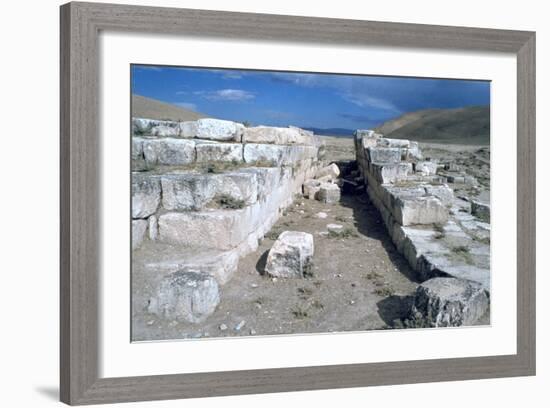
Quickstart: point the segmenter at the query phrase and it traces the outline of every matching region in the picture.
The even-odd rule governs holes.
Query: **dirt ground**
[[[238,270],[230,282],[221,287],[221,302],[214,314],[201,324],[195,324],[164,321],[146,313],[140,313],[134,321],[133,334],[134,340],[142,340],[276,334],[355,331],[387,328],[396,319],[401,317],[405,311],[405,303],[402,299],[416,288],[413,273],[402,256],[395,251],[378,213],[365,196],[343,197],[342,203],[331,205],[323,204],[317,201],[302,199],[297,201],[275,225],[256,251],[241,259]],[[313,277],[304,279],[273,279],[264,275],[265,258],[278,233],[284,230],[306,231],[313,234],[315,247]],[[332,222],[348,228],[348,236],[339,238],[328,236],[326,226]],[[317,218],[319,211],[328,214],[326,219]]]

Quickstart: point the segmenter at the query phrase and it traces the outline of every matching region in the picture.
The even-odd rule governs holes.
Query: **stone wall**
[[[147,265],[152,271],[171,272],[199,268],[213,275],[220,284],[227,282],[237,267],[239,258],[257,249],[259,240],[267,233],[286,207],[292,203],[295,194],[301,192],[302,184],[315,173],[318,166],[319,140],[310,132],[295,128],[255,127],[247,128],[238,123],[212,119],[201,119],[191,122],[172,122],[133,118],[132,154],[132,246],[134,251],[144,245],[146,240],[177,249],[159,259],[151,260]]]
[[[424,160],[418,143],[408,140],[388,139],[370,130],[357,130],[355,134],[355,144],[358,167],[364,180],[369,198],[380,212],[391,238],[399,252],[403,254],[422,282],[435,277],[453,277],[480,283],[488,291],[490,287],[490,226],[488,222],[488,208],[482,217],[476,215],[476,208],[472,212],[471,202],[456,197],[452,189],[446,184],[447,179],[438,174],[441,166],[428,159]]]

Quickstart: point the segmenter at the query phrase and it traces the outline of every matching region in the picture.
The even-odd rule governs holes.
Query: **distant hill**
[[[354,130],[342,128],[320,128],[308,127],[310,128],[305,128],[303,129],[311,131],[316,134],[320,135],[340,137],[352,137],[354,132]]]
[[[191,121],[206,117],[205,115],[171,104],[138,95],[132,95],[132,117],[136,117],[161,120],[184,121]]]
[[[490,143],[490,108],[485,106],[478,106],[455,109],[431,109],[408,113],[397,118],[386,122],[375,130],[390,138],[416,140],[423,142],[440,142],[454,144],[487,145]]]

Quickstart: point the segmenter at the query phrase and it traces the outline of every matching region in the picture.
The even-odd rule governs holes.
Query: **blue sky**
[[[141,95],[188,108],[216,118],[249,122],[256,125],[315,127],[320,128],[371,128],[405,113],[428,108],[456,108],[475,105],[490,105],[490,82],[480,81],[371,76],[299,73],[267,71],[255,71],[132,65],[132,93]]]

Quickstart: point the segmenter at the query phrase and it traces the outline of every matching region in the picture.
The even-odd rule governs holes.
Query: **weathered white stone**
[[[363,129],[358,129],[354,131],[354,136],[358,137],[356,138],[369,137],[374,137],[375,135],[379,135],[373,130]]]
[[[471,213],[482,220],[488,222],[490,222],[490,205],[477,200],[471,200]]]
[[[397,198],[391,211],[397,222],[404,226],[423,224],[441,224],[447,222],[449,214],[447,210],[439,199],[431,196],[426,197],[410,198]]]
[[[309,179],[303,184],[303,195],[307,198],[311,200],[315,199],[316,195],[320,189],[321,183],[319,180]]]
[[[449,188],[447,184],[437,185],[432,185],[428,184],[424,186],[424,187],[428,195],[432,195],[436,197],[446,206],[452,204],[454,200],[454,194],[453,190]]]
[[[258,191],[258,179],[255,172],[248,171],[246,172],[234,172],[218,174],[194,174],[186,173],[165,175],[161,177],[162,191],[162,204],[165,209],[182,211],[189,210],[200,210],[204,208],[217,198],[225,196],[237,201],[242,201],[244,205],[251,205],[257,201]]]
[[[304,232],[290,231],[283,231],[269,252],[266,263],[265,272],[273,277],[296,278],[301,278],[308,275],[312,266],[312,261],[314,250],[314,243],[312,235]]]
[[[143,151],[143,139],[138,137],[132,137],[132,142],[131,163],[132,171],[142,171],[147,168]]]
[[[331,163],[330,165],[320,168],[316,173],[315,178],[319,179],[327,176],[331,179],[336,179],[340,175],[340,171],[339,167],[335,163]]]
[[[386,164],[370,163],[369,168],[369,174],[367,174],[367,177],[373,177],[376,182],[382,184],[390,183],[394,183],[398,181],[405,180],[412,172],[412,163],[408,163],[400,162],[402,163]]]
[[[401,149],[397,148],[373,147],[369,147],[367,150],[368,157],[370,162],[375,163],[385,163],[389,164],[401,162]]]
[[[177,127],[162,125],[157,125],[159,126],[154,126],[151,130],[151,134],[152,136],[161,137],[178,137],[179,135],[179,128]]]
[[[325,212],[320,212],[316,214],[316,217],[322,219],[326,219],[328,216],[329,215]]]
[[[132,250],[136,249],[140,247],[144,239],[147,228],[147,224],[148,224],[146,220],[140,220],[132,220]]]
[[[421,161],[416,163],[415,168],[416,172],[418,172],[424,175],[434,175],[437,173],[437,169],[438,167],[437,163],[430,161]]]
[[[412,310],[413,315],[420,315],[424,323],[434,327],[465,326],[473,325],[488,311],[490,303],[489,294],[480,284],[460,279],[437,277],[424,282],[417,288],[414,298],[414,304]]]
[[[248,143],[244,145],[244,159],[246,163],[267,163],[272,166],[291,165],[295,165],[297,162],[315,158],[317,154],[317,149],[313,146],[304,146],[298,145],[294,146],[280,145]]]
[[[179,128],[179,136],[183,138],[193,138],[197,136],[198,129],[196,121],[183,121],[185,122],[180,122],[178,126]]]
[[[380,138],[378,139],[377,140],[377,145],[381,147],[400,148],[409,148],[410,145],[410,141],[405,139],[398,139],[384,138]]]
[[[159,216],[159,240],[166,242],[180,244],[187,246],[194,246],[201,245],[205,248],[225,250],[233,249],[241,243],[246,240],[248,235],[258,223],[258,219],[247,218],[247,213],[243,210],[213,210],[215,211],[170,213],[163,214]]]
[[[142,118],[132,118],[132,129],[134,135],[153,135],[153,129],[157,127],[174,128],[178,129],[178,122],[152,119]]]
[[[330,183],[322,182],[317,193],[315,198],[319,201],[329,204],[333,204],[339,202],[341,197],[340,188],[335,184]]]
[[[155,215],[151,215],[148,219],[148,231],[149,239],[153,241],[157,239],[158,235],[158,219]]]
[[[243,125],[234,122],[209,118],[201,119],[196,121],[196,137],[200,139],[223,141],[236,141],[240,143],[244,127]]]
[[[195,142],[191,140],[170,138],[165,138],[163,139],[145,139],[143,142],[143,152],[147,165],[153,167],[156,165],[186,165],[195,162]]]
[[[200,323],[207,319],[215,310],[220,301],[219,291],[219,287],[216,281],[213,277],[206,274],[191,272],[176,272],[164,278],[161,282],[157,291],[156,296],[150,299],[148,311],[161,317],[166,319],[173,320],[185,321],[193,323]]]
[[[146,218],[157,211],[161,197],[161,189],[158,177],[136,173],[132,173],[132,218]]]
[[[196,144],[197,162],[202,163],[227,162],[239,163],[243,161],[243,145],[239,143],[214,143],[216,142],[208,143],[200,142]]]
[[[417,142],[415,142],[411,141],[408,149],[407,150],[407,159],[420,160],[422,160],[422,155],[421,150]]]
[[[343,225],[337,224],[333,224],[331,223],[326,226],[328,232],[337,234],[342,232],[343,230]]]
[[[306,133],[297,128],[283,128],[275,127],[259,126],[257,127],[245,128],[243,134],[243,143],[261,143],[285,145],[300,144],[313,144],[313,135]]]

